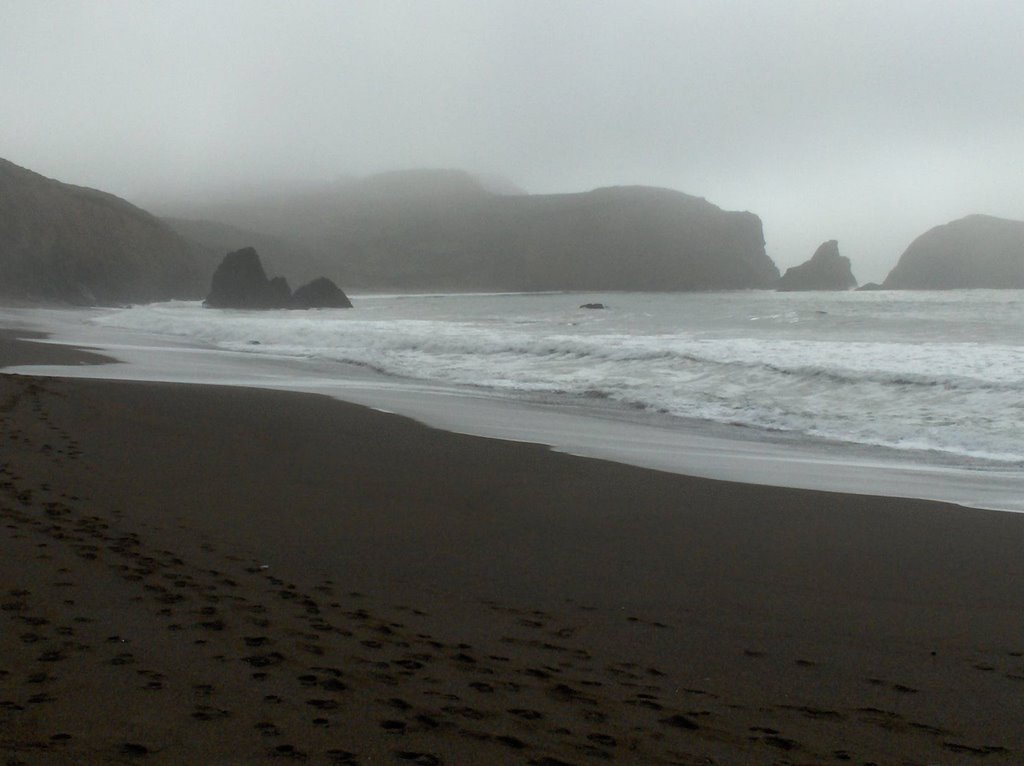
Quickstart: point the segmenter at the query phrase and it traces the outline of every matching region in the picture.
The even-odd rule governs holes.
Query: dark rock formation
[[[606,304],[600,303],[587,303],[580,305],[580,309],[598,310],[602,310],[607,308]]]
[[[280,277],[271,280],[267,278],[257,253],[251,246],[227,254],[213,274],[210,291],[204,303],[207,307],[258,309],[283,308],[288,307],[291,297],[291,292],[285,280]]]
[[[226,202],[218,206],[178,208],[178,212],[262,232],[280,242],[294,243],[289,260],[274,260],[290,274],[323,274],[348,287],[412,290],[468,290],[529,291],[552,290],[706,290],[774,287],[779,272],[765,252],[761,219],[749,212],[726,212],[703,199],[667,189],[644,187],[616,187],[575,194],[539,195],[494,194],[471,175],[454,171],[416,171],[388,174],[285,197]]]
[[[331,280],[321,277],[299,288],[293,295],[284,276],[268,279],[255,249],[250,246],[227,254],[213,274],[210,291],[203,305],[212,308],[264,309],[307,308],[350,308],[351,304],[346,296]]]
[[[351,308],[352,304],[342,290],[336,286],[334,282],[324,277],[320,277],[296,289],[291,299],[291,307],[300,309],[323,308]]]
[[[869,282],[856,288],[857,291],[877,291],[886,289],[881,284],[874,282]]]
[[[111,194],[54,181],[0,158],[0,294],[30,300],[57,301],[83,305],[108,305],[201,296],[212,266],[208,253],[188,242],[151,214]]]
[[[857,283],[852,273],[849,259],[840,255],[837,240],[829,240],[820,245],[811,258],[799,266],[789,268],[779,281],[777,287],[778,291],[800,291],[847,290],[856,287]]]
[[[971,215],[931,229],[914,240],[903,254],[884,282],[884,288],[892,289],[1024,288],[1024,222],[981,215]]]
[[[290,306],[292,295],[289,285],[284,277],[275,277],[269,280],[268,293],[271,307],[283,307]]]

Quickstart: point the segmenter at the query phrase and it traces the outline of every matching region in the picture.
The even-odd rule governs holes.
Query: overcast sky
[[[822,240],[836,238],[860,281],[881,280],[913,237],[935,225],[976,211],[1024,220],[1024,2],[708,0],[699,2],[468,0],[464,2],[147,0],[67,2],[0,0],[0,156],[59,180],[98,187],[137,202],[234,186],[332,178],[409,167],[453,167],[504,175],[532,193],[575,191],[616,184],[657,184],[705,197],[722,208],[755,211],[763,220],[768,253],[783,268],[805,260]]]

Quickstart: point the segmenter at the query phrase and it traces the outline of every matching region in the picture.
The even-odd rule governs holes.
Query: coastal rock
[[[212,308],[269,309],[351,308],[351,304],[344,292],[328,278],[320,277],[301,287],[292,293],[284,276],[268,279],[255,249],[250,246],[226,254],[213,275],[210,291],[203,305]]]
[[[830,240],[821,244],[810,259],[802,264],[788,269],[778,282],[777,291],[805,291],[846,290],[856,287],[857,283],[852,273],[849,259],[840,255],[837,240]]]
[[[914,240],[902,255],[882,286],[888,289],[937,289],[1024,288],[1024,222],[983,215],[971,215],[931,229]]]
[[[351,308],[352,304],[343,291],[332,281],[325,277],[320,277],[296,289],[291,299],[291,307],[300,309],[323,308]]]
[[[216,308],[265,309],[288,307],[291,297],[291,292],[284,278],[278,277],[272,280],[268,279],[254,247],[247,247],[227,254],[213,274],[210,291],[204,303],[207,307]]]
[[[886,289],[881,284],[874,282],[869,282],[856,288],[857,291],[877,291]]]
[[[600,303],[587,303],[580,305],[579,309],[598,310],[602,310],[607,308],[606,304]]]
[[[201,247],[192,244],[151,214],[109,193],[52,180],[0,158],[0,294],[20,299],[54,301],[82,305],[109,305],[200,297],[212,267],[212,257]]]
[[[273,307],[281,307],[288,306],[291,300],[292,294],[286,279],[283,277],[275,277],[269,280],[268,290],[269,298]]]

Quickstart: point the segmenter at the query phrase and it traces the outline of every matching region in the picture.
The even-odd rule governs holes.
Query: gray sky
[[[666,186],[704,197],[724,208],[752,210],[763,219],[768,252],[782,269],[806,259],[822,240],[836,238],[861,281],[882,279],[911,239],[932,226],[975,211],[1024,220],[1024,2],[714,0],[685,2],[519,0],[306,2],[150,0],[68,2],[0,0],[0,156],[60,180],[101,188],[137,202],[233,186],[331,178],[408,167],[455,167],[504,175],[533,193],[574,191],[622,183]]]

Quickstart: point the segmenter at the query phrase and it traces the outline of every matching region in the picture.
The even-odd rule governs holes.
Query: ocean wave
[[[973,339],[952,343],[938,337],[910,342],[852,340],[845,326],[815,326],[812,336],[795,337],[741,327],[697,326],[696,319],[648,312],[649,300],[633,313],[595,312],[584,319],[555,307],[565,296],[530,297],[530,311],[481,313],[477,306],[519,300],[510,296],[383,300],[364,312],[206,312],[194,304],[160,304],[110,312],[95,321],[129,329],[185,337],[226,349],[313,358],[361,366],[387,375],[486,388],[515,396],[562,396],[665,415],[905,450],[928,450],[975,459],[1024,462],[1019,436],[1024,427],[1024,346]],[[475,316],[465,308],[472,299]]]

